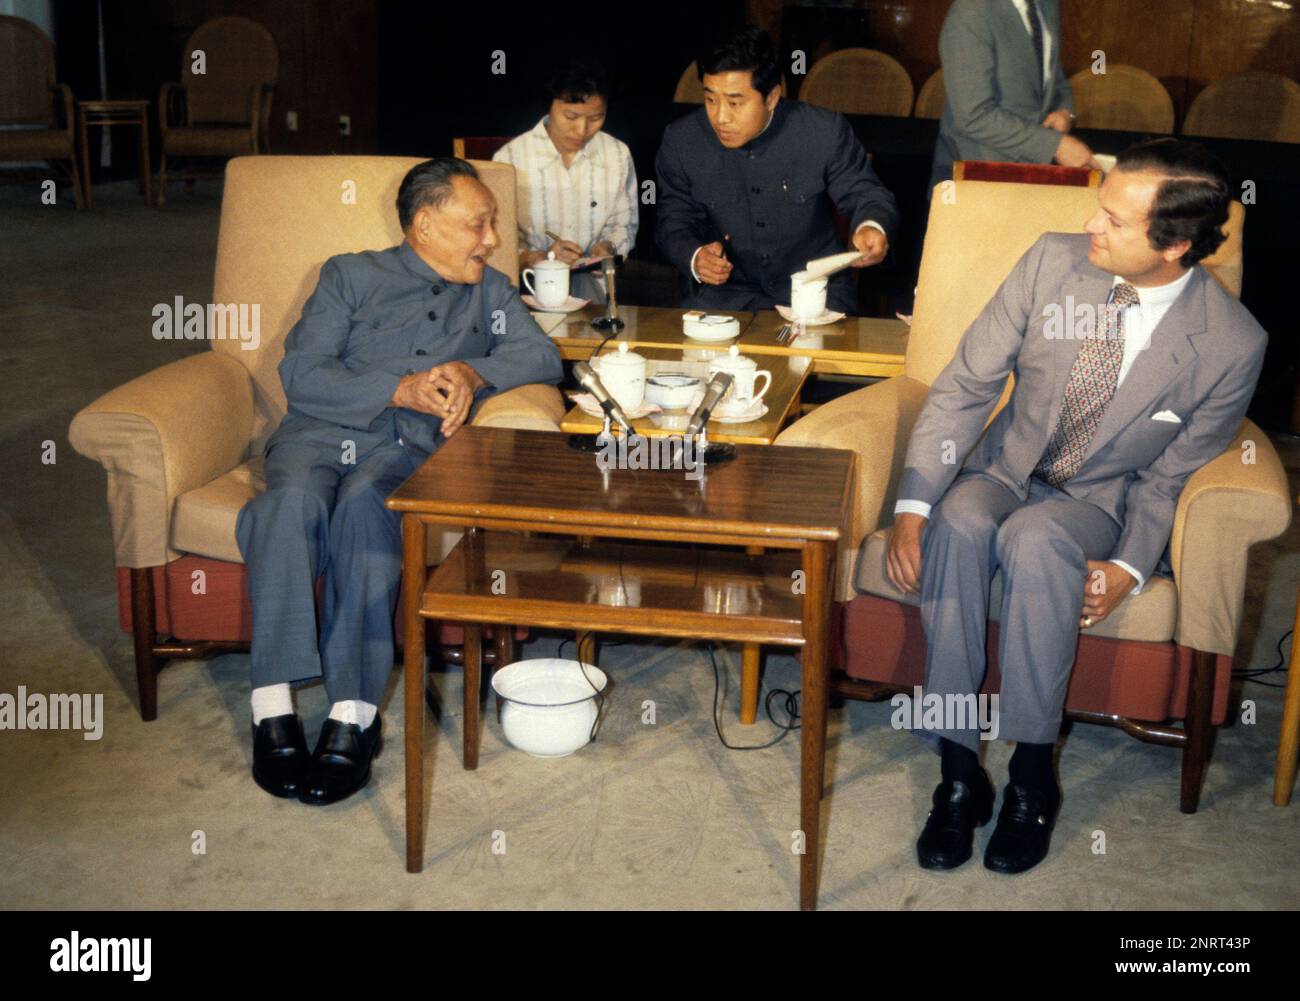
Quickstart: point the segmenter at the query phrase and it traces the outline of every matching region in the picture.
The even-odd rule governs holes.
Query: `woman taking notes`
[[[510,141],[492,159],[513,165],[518,176],[517,215],[520,234],[520,269],[531,266],[553,251],[557,259],[572,264],[583,258],[629,253],[635,241],[638,224],[636,173],[627,145],[603,132],[609,88],[604,67],[590,58],[568,60],[549,83],[550,109],[534,128]],[[575,274],[571,283],[571,294],[605,302],[604,280],[596,273]]]

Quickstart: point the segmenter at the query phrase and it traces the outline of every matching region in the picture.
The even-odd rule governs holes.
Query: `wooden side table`
[[[847,518],[854,454],[843,450],[738,445],[735,459],[709,467],[693,482],[677,470],[599,469],[594,455],[568,449],[566,435],[550,432],[464,427],[387,499],[388,508],[402,512],[407,871],[422,871],[424,850],[424,618],[464,621],[465,713],[464,768],[477,767],[482,624],[526,625],[574,630],[580,636],[608,632],[769,643],[802,647],[799,907],[810,911],[816,903],[825,753],[832,567]],[[452,555],[430,577],[424,559],[429,525],[462,526],[468,531]],[[638,578],[639,604],[601,602],[599,580],[606,575]],[[498,667],[511,660],[512,630],[496,629]],[[529,532],[572,537],[558,540],[520,535]],[[735,551],[761,546],[762,556]]]
[[[134,125],[139,127],[140,133],[141,175],[140,187],[147,205],[153,206],[152,194],[148,112],[150,104],[149,100],[87,100],[78,102],[80,129],[80,155],[86,208],[92,207],[89,155],[88,131],[90,126],[110,127],[116,125]]]

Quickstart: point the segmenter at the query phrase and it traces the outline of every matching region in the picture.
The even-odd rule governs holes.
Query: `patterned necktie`
[[[1044,65],[1045,59],[1043,28],[1036,7],[1035,0],[1027,0],[1027,15],[1030,26],[1030,31],[1037,58],[1037,64],[1040,82],[1044,77],[1045,73]]]
[[[1123,308],[1141,302],[1136,288],[1126,283],[1113,286],[1110,301],[1104,309],[1102,330],[1085,339],[1070,370],[1058,423],[1034,472],[1038,476],[1058,489],[1078,472],[1093,437],[1115,392],[1124,352]]]

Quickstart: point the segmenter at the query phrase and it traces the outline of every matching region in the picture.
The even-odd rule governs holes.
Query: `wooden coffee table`
[[[680,470],[599,469],[595,456],[570,449],[563,433],[464,427],[388,498],[388,507],[403,513],[404,686],[406,722],[406,863],[408,872],[422,871],[424,850],[424,618],[464,622],[464,767],[476,768],[479,737],[482,625],[513,625],[797,646],[802,648],[800,824],[805,851],[800,858],[800,908],[815,908],[825,750],[831,575],[847,518],[854,454],[843,450],[738,445],[735,459],[708,467],[693,481]],[[641,581],[639,605],[593,602],[590,580],[615,572]],[[467,534],[446,561],[429,574],[424,560],[428,526],[463,526]],[[512,629],[495,629],[498,666],[513,659]],[[747,599],[730,605],[716,599],[729,588]],[[671,545],[608,545],[608,538]],[[749,546],[763,549],[762,556],[740,552]],[[517,533],[546,533],[545,539]]]

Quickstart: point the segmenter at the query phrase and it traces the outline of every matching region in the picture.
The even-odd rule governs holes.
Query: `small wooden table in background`
[[[80,126],[80,148],[82,175],[86,208],[92,207],[89,153],[88,130],[90,126],[110,127],[116,125],[134,125],[139,127],[140,133],[141,177],[140,185],[147,204],[152,206],[151,164],[149,146],[149,124],[148,115],[150,102],[146,100],[87,100],[78,102]]]

